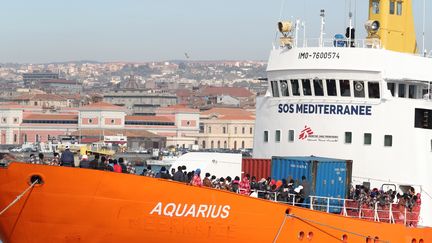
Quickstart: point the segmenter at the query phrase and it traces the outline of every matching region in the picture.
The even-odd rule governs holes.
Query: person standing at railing
[[[251,188],[250,187],[250,176],[251,175],[247,174],[243,178],[239,185],[240,194],[249,195],[250,195]]]
[[[302,176],[302,181],[301,186],[303,187],[299,194],[300,195],[300,199],[299,203],[302,203],[302,205],[306,206],[306,205],[308,202],[309,201],[305,199],[308,199],[310,195],[310,185],[308,181],[307,181],[305,176]]]

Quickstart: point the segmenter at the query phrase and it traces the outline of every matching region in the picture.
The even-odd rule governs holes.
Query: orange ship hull
[[[374,238],[387,242],[432,242],[432,228],[410,228],[403,225],[366,221],[292,206],[214,189],[194,187],[180,183],[160,179],[94,170],[16,163],[11,163],[9,167],[0,169],[0,210],[4,208],[29,186],[29,180],[32,175],[40,175],[45,183],[34,187],[0,217],[0,238],[5,242],[234,242],[343,242],[343,238],[348,242],[374,242]]]

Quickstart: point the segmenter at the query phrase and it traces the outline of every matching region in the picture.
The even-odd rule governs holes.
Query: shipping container
[[[265,178],[270,177],[271,173],[271,159],[267,159],[247,158],[243,158],[242,161],[242,176],[249,174],[251,177],[254,176],[256,177],[258,182],[261,178]]]
[[[310,192],[311,196],[329,197],[345,199],[349,195],[352,173],[352,161],[346,160],[317,157],[312,156],[310,157],[272,157],[271,168],[271,177],[277,180],[285,179],[289,180],[294,178],[296,186],[301,184],[301,180],[302,176],[305,176],[307,181],[310,185]],[[329,203],[333,206],[339,205],[342,202],[338,200],[334,200]],[[340,211],[334,206],[331,211],[336,212]],[[325,199],[317,203],[328,204]]]

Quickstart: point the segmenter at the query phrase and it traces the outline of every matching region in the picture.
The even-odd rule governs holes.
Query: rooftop
[[[81,107],[80,110],[103,110],[120,111],[124,111],[124,108],[120,106],[115,105],[105,102],[96,102],[98,103],[94,103],[87,105]]]

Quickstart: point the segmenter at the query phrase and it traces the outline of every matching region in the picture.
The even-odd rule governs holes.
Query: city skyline
[[[367,18],[367,1],[345,0],[306,0],[298,2],[290,0],[253,1],[239,0],[201,1],[197,0],[179,1],[166,0],[156,1],[88,1],[61,2],[52,0],[40,1],[5,2],[0,10],[3,36],[0,40],[0,62],[25,63],[40,63],[63,62],[87,60],[103,62],[140,62],[174,60],[266,60],[270,49],[275,42],[276,24],[280,19],[292,19],[300,18],[306,22],[306,34],[308,38],[319,38],[319,9],[326,9],[326,38],[331,38],[337,33],[344,33],[347,23],[348,9],[351,1],[351,10],[354,14],[354,25],[357,29],[357,38],[364,38],[364,29],[363,25]],[[423,47],[421,41],[423,2],[415,1],[414,8],[418,46]],[[431,39],[432,31],[428,31],[432,26],[426,26],[426,43]],[[430,22],[431,16],[427,16],[426,23]],[[426,49],[430,49],[431,44],[426,44]],[[428,5],[426,10],[432,7]]]

